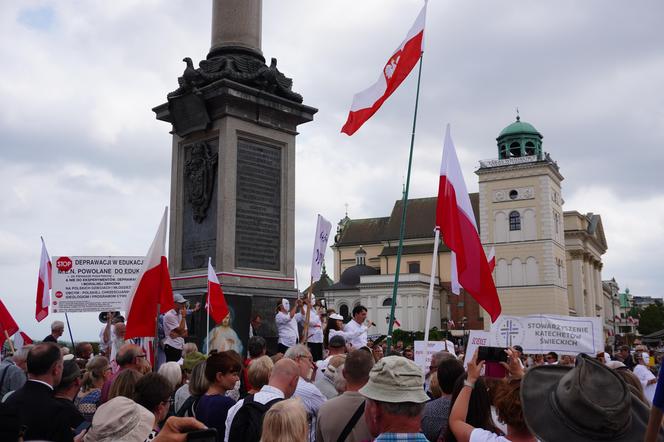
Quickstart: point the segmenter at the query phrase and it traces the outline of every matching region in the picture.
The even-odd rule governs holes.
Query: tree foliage
[[[638,330],[641,335],[647,335],[655,332],[664,329],[664,306],[660,303],[656,304],[650,305],[640,311],[640,317]]]

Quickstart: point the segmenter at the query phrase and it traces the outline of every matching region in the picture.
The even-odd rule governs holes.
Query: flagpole
[[[209,276],[208,275],[207,290],[207,296],[206,305],[207,309],[206,332],[207,353],[209,354],[210,350],[209,340],[210,322],[210,282]],[[209,266],[211,266],[211,257],[209,257]]]
[[[157,343],[159,335],[158,331],[159,327],[160,304],[158,301],[157,305],[156,314],[155,329],[153,345],[153,355],[154,363],[152,363],[152,371],[156,373],[158,368],[157,365],[158,360],[157,353],[157,347],[159,346],[154,344]],[[143,337],[143,339],[147,339],[147,337]],[[143,350],[145,353],[145,348]],[[141,342],[145,342],[144,340]]]
[[[10,349],[13,356],[16,352],[13,343],[9,336],[8,332],[5,328],[4,333],[7,341],[8,341]]]
[[[394,283],[392,296],[387,338],[387,353],[390,353],[392,345],[392,337],[396,303],[396,299],[398,288],[400,268],[404,236],[408,197],[412,164],[414,142],[416,130],[417,112],[418,108],[423,56],[423,51],[420,55],[415,106],[414,112],[408,165],[405,189],[403,195],[403,204],[398,248]]]
[[[307,311],[305,316],[305,320],[303,328],[303,338],[300,342],[305,345],[307,344],[309,328],[309,322],[311,314],[311,298],[313,287],[313,278],[312,276],[307,296]]]
[[[435,231],[434,248],[432,259],[432,265],[430,277],[430,282],[428,298],[427,310],[425,326],[424,339],[424,346],[426,352],[428,348],[429,333],[433,300],[434,281],[435,279],[437,264],[438,251],[440,231],[437,225],[434,231]]]
[[[68,317],[67,312],[65,312],[65,317],[72,344],[72,349],[75,350],[75,342],[74,342],[72,333],[69,320]]]

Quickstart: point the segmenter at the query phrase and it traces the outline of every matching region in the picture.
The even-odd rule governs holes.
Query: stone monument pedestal
[[[261,335],[275,337],[274,308],[279,299],[296,297],[294,286],[295,140],[298,125],[312,120],[317,109],[301,104],[303,98],[291,90],[292,82],[277,69],[275,58],[268,67],[255,43],[261,31],[233,32],[234,40],[248,34],[246,43],[235,41],[226,46],[220,39],[226,34],[214,31],[233,18],[222,11],[232,11],[244,17],[243,23],[260,23],[260,0],[216,0],[214,9],[213,43],[208,59],[195,68],[190,58],[184,58],[187,66],[179,81],[180,87],[168,95],[168,102],[155,107],[156,119],[173,124],[169,253],[169,263],[174,291],[203,302],[207,287],[207,264],[210,257],[230,304],[233,327],[243,341],[248,331],[248,319],[251,312],[260,313],[265,320]],[[205,320],[205,311],[192,318],[193,326]],[[247,14],[259,14],[259,19],[245,18]],[[238,297],[250,297],[249,308],[245,302]]]

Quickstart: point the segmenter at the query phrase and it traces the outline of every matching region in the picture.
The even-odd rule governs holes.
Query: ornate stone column
[[[570,251],[572,271],[572,280],[573,278],[572,286],[574,298],[575,308],[577,316],[585,316],[585,303],[583,291],[582,269],[583,261],[583,252],[577,251]]]

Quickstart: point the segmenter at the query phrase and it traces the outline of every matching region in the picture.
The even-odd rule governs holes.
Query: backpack
[[[175,416],[182,417],[196,417],[195,410],[199,400],[200,396],[189,396],[177,411]]]
[[[243,404],[236,413],[231,424],[228,442],[259,442],[261,438],[263,420],[266,412],[276,403],[282,400],[281,398],[276,398],[264,404],[254,401],[254,395],[248,395],[244,400]]]

